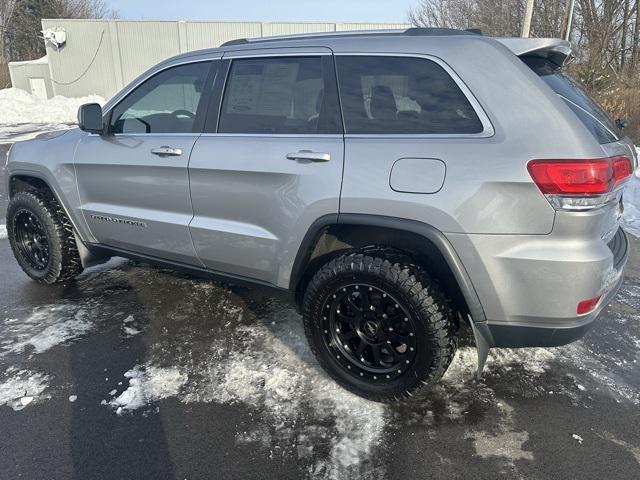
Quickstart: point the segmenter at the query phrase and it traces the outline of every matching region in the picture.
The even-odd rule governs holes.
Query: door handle
[[[163,147],[152,149],[151,152],[152,154],[160,156],[181,156],[182,154],[182,149],[178,148],[173,148],[166,146],[161,146]]]
[[[285,158],[292,160],[305,160],[315,162],[326,162],[330,161],[331,157],[329,153],[314,152],[309,150],[300,150],[300,151],[287,154]]]

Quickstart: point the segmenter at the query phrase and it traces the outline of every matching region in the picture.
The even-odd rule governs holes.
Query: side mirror
[[[102,116],[102,109],[100,105],[96,103],[89,104],[80,105],[78,112],[78,123],[81,130],[91,133],[101,134],[104,132],[104,128]]]

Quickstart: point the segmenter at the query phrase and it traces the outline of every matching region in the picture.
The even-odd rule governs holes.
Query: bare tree
[[[46,18],[96,18],[115,17],[116,13],[110,9],[104,0],[0,0],[0,88],[6,87],[9,82],[7,63],[13,60],[29,60],[41,57],[45,54],[45,48],[41,32],[41,19]]]

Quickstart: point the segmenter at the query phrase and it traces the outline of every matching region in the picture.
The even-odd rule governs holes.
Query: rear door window
[[[483,126],[470,102],[451,76],[437,63],[423,58],[380,56],[337,56],[338,82],[343,111],[346,133],[351,134],[474,134],[483,132]]]
[[[327,86],[325,81],[326,75],[323,57],[291,57],[236,59],[232,61],[223,99],[218,129],[219,133],[267,134],[307,134],[342,133],[337,96],[335,92],[335,85]]]

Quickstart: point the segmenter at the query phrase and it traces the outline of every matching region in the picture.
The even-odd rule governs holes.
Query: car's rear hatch
[[[572,51],[570,43],[559,39],[521,38],[499,38],[496,39],[512,51],[559,96],[602,147],[602,159],[613,159],[612,164],[619,158],[626,157],[631,160],[631,172],[638,167],[638,158],[632,142],[602,108],[574,81],[566,73],[563,68],[571,57]],[[606,216],[600,215],[598,231],[605,243],[610,243],[618,230],[622,209],[621,189],[614,185],[611,192],[604,194],[582,194],[580,199],[564,192],[554,195],[546,195],[557,210],[568,211],[585,211],[599,209],[608,211]],[[583,159],[587,162],[593,159]]]

